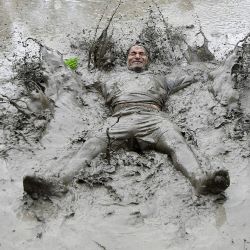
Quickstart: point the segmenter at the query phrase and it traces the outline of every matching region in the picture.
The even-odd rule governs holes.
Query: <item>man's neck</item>
[[[136,73],[142,73],[146,71],[146,69],[144,68],[138,67],[134,67],[136,68],[128,68],[129,71]]]

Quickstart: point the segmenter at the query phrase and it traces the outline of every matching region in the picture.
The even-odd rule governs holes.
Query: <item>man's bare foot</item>
[[[229,187],[230,183],[230,179],[229,174],[227,170],[219,170],[209,175],[198,181],[196,188],[199,194],[207,194],[211,193],[214,194],[218,194],[224,191]]]
[[[67,187],[61,183],[58,179],[54,178],[46,178],[46,179],[42,177],[34,175],[30,175],[32,176],[25,176],[23,179],[23,187],[24,191],[32,197],[35,196],[58,196],[60,197],[68,191]]]

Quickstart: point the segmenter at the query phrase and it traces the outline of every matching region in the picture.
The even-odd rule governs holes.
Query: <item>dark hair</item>
[[[127,52],[126,56],[127,54],[127,58],[132,47],[137,46],[143,47],[144,48],[149,59],[150,59],[150,50],[146,47],[144,43],[137,41],[135,43],[128,48]]]

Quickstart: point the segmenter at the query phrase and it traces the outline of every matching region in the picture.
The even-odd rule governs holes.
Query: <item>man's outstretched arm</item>
[[[171,76],[166,78],[166,87],[168,90],[169,94],[172,94],[200,80],[204,80],[204,75],[199,73],[200,74],[184,75],[180,77],[175,77]]]

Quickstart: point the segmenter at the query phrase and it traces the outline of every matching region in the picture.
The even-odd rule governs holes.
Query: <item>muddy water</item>
[[[216,166],[223,166],[229,169],[232,180],[231,186],[226,193],[227,201],[218,201],[215,197],[197,198],[188,182],[179,174],[172,170],[171,164],[165,156],[155,155],[153,151],[154,165],[149,169],[130,169],[130,162],[149,161],[136,154],[127,154],[123,152],[117,156],[117,161],[129,162],[124,168],[120,168],[113,178],[112,189],[84,187],[80,187],[63,199],[53,199],[52,202],[44,201],[34,202],[28,199],[23,200],[21,179],[25,173],[44,168],[49,172],[51,167],[60,167],[56,160],[61,154],[65,163],[80,145],[70,146],[69,142],[72,137],[76,139],[77,133],[81,133],[83,128],[87,130],[101,122],[103,110],[95,95],[86,98],[97,101],[95,106],[76,109],[69,103],[60,107],[54,120],[50,125],[50,129],[43,139],[41,145],[35,145],[33,152],[27,149],[27,145],[22,145],[19,151],[10,152],[9,156],[0,159],[0,198],[1,202],[0,215],[0,249],[123,249],[215,249],[250,249],[250,213],[249,154],[247,155],[247,142],[227,139],[227,130],[231,127],[213,130],[207,124],[213,120],[209,110],[214,107],[214,116],[225,111],[223,107],[219,107],[204,87],[198,85],[189,87],[186,92],[178,94],[170,99],[170,110],[173,109],[172,118],[179,126],[185,115],[189,127],[196,132],[197,141],[201,154],[205,155]],[[52,0],[22,1],[0,0],[0,7],[0,55],[1,79],[7,78],[10,74],[11,63],[4,59],[4,55],[10,56],[14,52],[20,53],[21,47],[19,38],[34,37],[66,54],[69,52],[68,34],[76,34],[84,28],[93,27],[108,1],[68,1]],[[171,24],[178,26],[195,25],[187,35],[190,43],[201,42],[195,36],[200,24],[210,42],[209,46],[219,59],[240,39],[249,32],[250,26],[249,16],[250,10],[250,1],[170,1],[158,1],[159,5]],[[120,11],[123,21],[130,21],[136,26],[140,17],[144,15],[151,1],[126,1]],[[190,112],[178,113],[186,107],[190,107]],[[166,168],[159,167],[162,161]],[[116,190],[116,193],[109,194],[110,190]],[[153,179],[149,177],[154,172]],[[123,202],[118,202],[120,196]],[[135,173],[140,172],[139,178]],[[82,116],[85,120],[82,125]],[[94,120],[89,117],[95,116]]]
[[[15,48],[19,33],[24,37],[31,36],[45,41],[51,45],[56,45],[57,49],[59,44],[62,49],[67,40],[65,35],[80,31],[84,28],[92,26],[97,23],[97,18],[106,5],[107,1],[62,1],[58,0],[52,1],[6,1],[1,0],[1,4],[0,15],[1,19],[0,28],[0,34],[3,44],[9,48]],[[250,3],[247,1],[214,1],[194,1],[180,0],[176,1],[166,0],[157,2],[162,9],[169,22],[177,26],[184,25],[190,25],[199,23],[211,42],[211,46],[215,49],[220,49],[225,46],[233,45],[237,41],[242,38],[243,34],[247,34],[250,27],[248,16],[250,9]],[[148,7],[153,5],[151,1],[137,1],[134,3],[126,0],[119,12],[123,16],[123,20],[132,19],[137,23],[139,19],[144,14]],[[111,1],[111,6],[115,6],[115,1]]]

